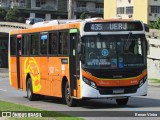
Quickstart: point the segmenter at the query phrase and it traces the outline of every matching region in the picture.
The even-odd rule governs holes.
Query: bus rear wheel
[[[116,99],[116,103],[119,105],[126,105],[128,102],[128,97],[126,98],[120,99]]]
[[[33,93],[32,82],[31,83],[31,79],[30,77],[27,81],[27,98],[31,101],[35,100],[36,96],[37,95]]]
[[[66,104],[70,107],[72,107],[76,105],[76,99],[72,98],[71,95],[70,88],[68,82],[66,82],[65,89],[65,100]]]
[[[4,67],[3,64],[3,62],[1,58],[0,59],[0,68]]]

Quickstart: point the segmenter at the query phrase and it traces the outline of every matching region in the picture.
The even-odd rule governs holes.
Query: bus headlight
[[[147,79],[147,76],[144,77],[144,78],[140,80],[139,85],[140,88],[146,81]]]
[[[83,81],[90,86],[96,89],[97,87],[95,82],[91,81],[88,79],[84,77],[83,76]]]

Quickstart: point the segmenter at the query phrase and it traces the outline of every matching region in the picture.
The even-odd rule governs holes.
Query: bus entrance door
[[[20,68],[21,62],[20,61],[20,57],[22,53],[21,52],[21,47],[22,39],[22,35],[17,35],[17,53],[16,58],[18,59],[16,59],[17,73],[17,74],[18,88],[22,88],[22,81],[20,79],[21,72]]]
[[[70,65],[69,63],[70,78],[71,95],[72,96],[76,97],[78,96],[77,89],[78,89],[77,86],[77,80],[79,79],[78,77],[79,73],[78,72],[79,70],[78,57],[77,53],[78,35],[77,33],[70,33],[70,59],[69,61]]]

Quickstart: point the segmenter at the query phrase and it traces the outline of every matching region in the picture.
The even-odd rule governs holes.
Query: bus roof
[[[80,27],[80,23],[71,23],[67,24],[60,24],[56,25],[44,26],[32,28],[27,29],[23,29],[10,31],[10,33],[11,35],[16,34],[20,34],[31,33],[42,32],[56,30],[68,29],[75,28],[79,28]]]
[[[99,18],[90,18],[82,20],[81,19],[73,20],[55,20],[49,21],[39,22],[33,25],[32,28],[25,29],[15,30],[10,31],[10,33],[11,35],[18,34],[32,33],[41,32],[56,30],[69,29],[75,28],[80,29],[80,23],[83,22],[126,22],[135,21],[137,20],[129,19],[105,19],[101,18],[97,17]]]
[[[136,21],[138,20],[128,19],[103,19],[101,20],[95,20],[92,22],[125,22]]]

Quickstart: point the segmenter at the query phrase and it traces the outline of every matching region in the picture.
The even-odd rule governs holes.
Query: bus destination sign
[[[84,26],[84,30],[85,32],[89,32],[104,31],[142,31],[143,29],[142,23],[140,22],[97,22],[93,23],[86,23],[85,28]]]

